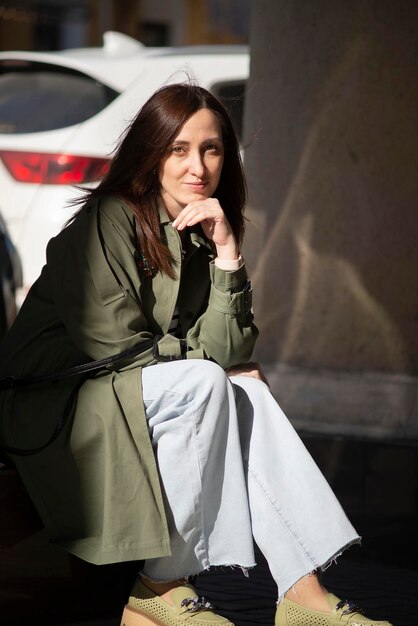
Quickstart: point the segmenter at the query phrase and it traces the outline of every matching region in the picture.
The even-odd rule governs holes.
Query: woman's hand
[[[216,247],[218,258],[230,260],[238,259],[239,255],[239,251],[238,246],[230,225],[218,200],[214,198],[208,198],[203,200],[192,201],[182,210],[173,222],[173,227],[180,231],[187,227],[200,223],[205,235],[208,239],[212,240]]]
[[[255,362],[248,362],[246,363],[238,364],[226,369],[226,373],[228,377],[236,376],[240,375],[252,377],[262,381],[270,387],[268,381],[263,372],[259,363]]]

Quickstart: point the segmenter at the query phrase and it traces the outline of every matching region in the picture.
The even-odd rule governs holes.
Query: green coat
[[[191,233],[191,251],[184,265],[179,234],[171,225],[164,209],[160,210],[161,228],[176,262],[176,276],[174,280],[158,272],[153,278],[138,268],[134,217],[130,209],[114,198],[90,202],[74,221],[48,244],[46,265],[27,297],[16,321],[0,347],[0,377],[12,374],[19,377],[58,371],[74,365],[114,355],[146,338],[163,335],[158,344],[160,355],[181,356],[180,341],[167,333],[177,300],[184,337],[187,341],[187,358],[213,358],[224,368],[250,359],[257,333],[252,321],[251,300],[245,267],[228,273],[214,266],[211,249],[200,228]],[[0,395],[1,439],[9,445],[28,449],[45,443],[63,414],[70,415],[61,434],[54,443],[38,454],[13,458],[52,539],[83,559],[100,564],[170,555],[169,536],[156,464],[145,418],[141,394],[141,367],[155,364],[151,349],[114,370],[83,382],[70,412],[66,410],[79,380],[73,378],[35,388],[3,391]]]

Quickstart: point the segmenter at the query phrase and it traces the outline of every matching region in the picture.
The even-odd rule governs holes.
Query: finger
[[[205,199],[197,200],[192,201],[186,205],[183,209],[181,213],[182,214],[190,210],[201,209],[214,210],[223,213],[222,208],[219,203],[218,199],[210,197]]]
[[[195,213],[185,215],[173,225],[177,230],[182,230],[188,226],[192,226],[209,218],[205,213],[199,213],[193,212]]]
[[[215,223],[221,223],[224,219],[223,213],[219,214],[220,213],[207,207],[197,206],[199,207],[190,207],[189,209],[185,208],[173,223],[174,227],[180,230],[188,226],[192,226],[200,222],[206,221],[211,221]]]
[[[188,225],[188,223],[192,217],[203,209],[199,206],[194,206],[190,204],[185,207],[179,214],[173,222],[173,226],[179,229],[183,228]]]
[[[189,212],[192,212],[200,210],[205,210],[214,214],[218,213],[222,216],[223,212],[218,200],[214,198],[208,198],[208,199],[190,202],[189,204],[185,206],[176,219],[185,215]]]

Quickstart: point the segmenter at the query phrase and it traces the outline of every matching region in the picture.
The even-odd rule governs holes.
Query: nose
[[[200,151],[193,151],[190,153],[189,164],[189,169],[190,173],[199,178],[203,177],[205,167],[204,163],[203,156]]]

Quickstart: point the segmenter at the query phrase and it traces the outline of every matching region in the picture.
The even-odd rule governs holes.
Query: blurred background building
[[[101,45],[103,31],[116,30],[138,39],[146,45],[161,46],[213,43],[236,44],[248,42],[251,0],[172,0],[168,2],[161,0],[7,0],[0,3],[0,50],[58,50],[82,46]]]

